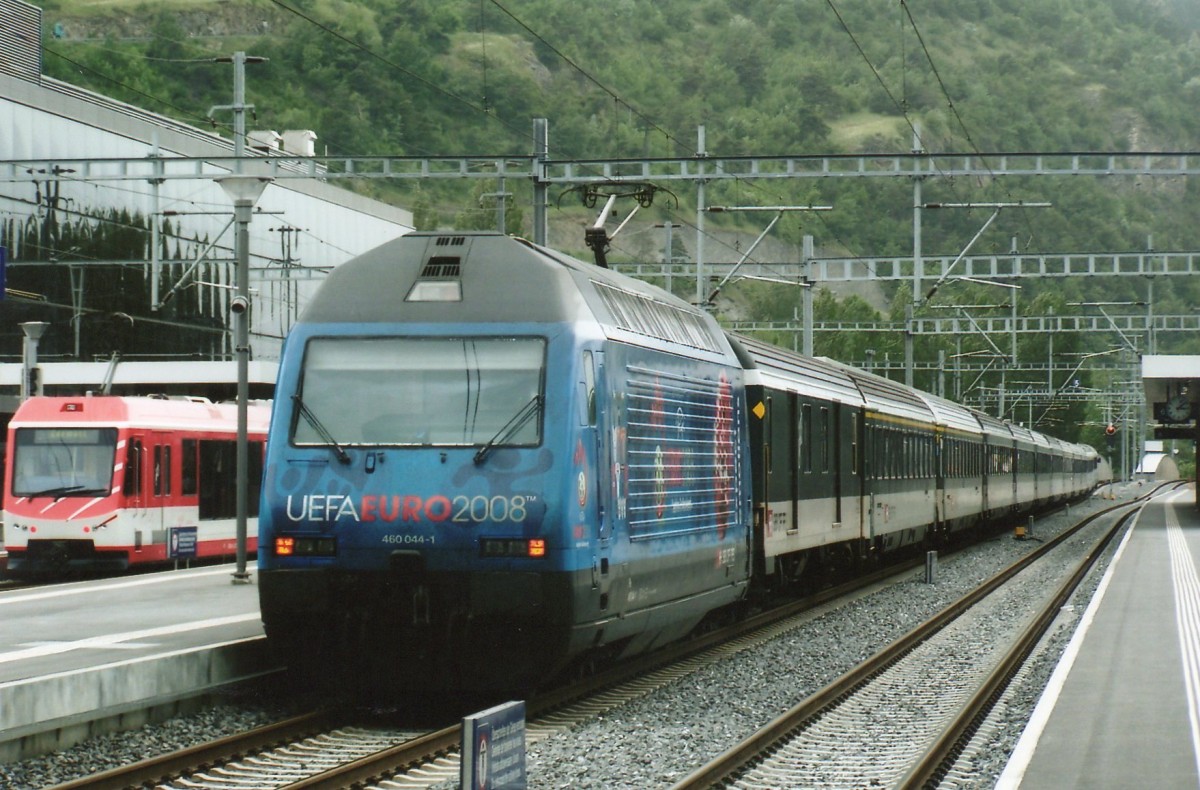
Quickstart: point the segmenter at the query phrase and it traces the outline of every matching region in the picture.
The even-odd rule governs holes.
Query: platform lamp
[[[235,349],[237,365],[236,518],[236,569],[232,579],[233,583],[249,583],[250,577],[247,568],[247,533],[249,485],[248,410],[249,391],[248,374],[249,348],[249,227],[254,205],[272,178],[252,175],[232,174],[215,179],[234,203],[236,224],[235,249],[237,264],[237,291],[230,306],[235,322]]]
[[[20,398],[22,402],[33,396],[40,395],[42,390],[38,365],[38,343],[48,327],[49,323],[37,321],[32,321],[19,324],[25,336],[23,346],[23,366],[20,393]]]

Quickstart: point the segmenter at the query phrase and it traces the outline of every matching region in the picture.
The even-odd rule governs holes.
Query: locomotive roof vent
[[[416,281],[410,290],[405,300],[409,302],[456,302],[462,300],[461,281],[461,258],[454,256],[435,256],[430,257],[425,263]],[[439,245],[444,240],[438,239]]]
[[[439,256],[432,256],[426,263],[419,275],[421,279],[458,279],[461,272],[461,259],[457,257]]]
[[[438,238],[434,241],[436,246],[462,246],[465,242],[465,236],[443,236]]]

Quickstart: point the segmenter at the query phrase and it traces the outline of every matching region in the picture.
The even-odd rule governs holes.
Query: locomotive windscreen
[[[541,441],[541,418],[528,418],[508,429],[516,417],[525,413],[535,416],[527,407],[543,396],[546,341],[542,338],[325,337],[312,339],[307,346],[299,395],[307,412],[318,420],[296,419],[292,439],[294,445],[405,445],[480,446],[504,436],[495,446],[537,446]]]
[[[12,494],[17,496],[86,495],[107,494],[111,489],[117,433],[115,428],[54,428],[21,428],[16,431]]]

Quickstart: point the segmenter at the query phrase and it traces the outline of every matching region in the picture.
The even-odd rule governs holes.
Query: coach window
[[[182,443],[181,473],[182,477],[181,494],[187,496],[194,495],[198,492],[197,477],[197,439],[184,439]]]
[[[123,490],[126,496],[135,497],[141,494],[142,487],[141,482],[142,454],[143,446],[141,440],[134,438],[129,441],[124,483]]]
[[[901,448],[901,438],[898,430],[890,427],[889,432],[889,448],[888,459],[890,470],[890,477],[893,479],[899,479],[901,475],[902,460],[900,456]]]
[[[890,431],[887,427],[879,426],[877,434],[879,438],[878,446],[879,450],[878,477],[885,479],[891,477],[891,471],[889,459],[890,453]]]
[[[903,477],[910,479],[916,477],[914,437],[911,431],[906,430],[902,434],[903,445],[902,462],[903,467],[902,472]]]
[[[199,445],[199,490],[198,515],[201,520],[231,518],[236,517],[236,489],[230,483],[236,475],[237,442],[229,440],[200,440]],[[249,479],[248,514],[252,518],[258,515],[262,476],[263,456],[263,442],[251,441],[248,448]]]
[[[820,428],[821,438],[821,472],[829,472],[830,446],[831,442],[830,421],[830,413],[828,407],[821,407],[820,411],[821,417],[821,424]]]
[[[166,445],[155,445],[153,453],[153,496],[171,495],[171,447]]]
[[[163,465],[162,470],[163,494],[168,496],[172,494],[172,472],[172,447],[168,445],[163,447]]]
[[[800,452],[803,471],[806,473],[812,473],[812,446],[813,438],[812,409],[811,404],[804,404],[801,413],[801,448]]]

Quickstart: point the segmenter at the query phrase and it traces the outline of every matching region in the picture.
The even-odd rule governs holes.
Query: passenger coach
[[[22,403],[9,423],[3,510],[9,577],[61,577],[70,573],[119,571],[173,560],[214,559],[236,555],[236,404],[214,404],[202,398],[82,396],[78,397],[33,397]],[[256,404],[249,407],[251,517],[256,514],[268,407]],[[248,551],[255,551],[254,533],[248,539]]]

